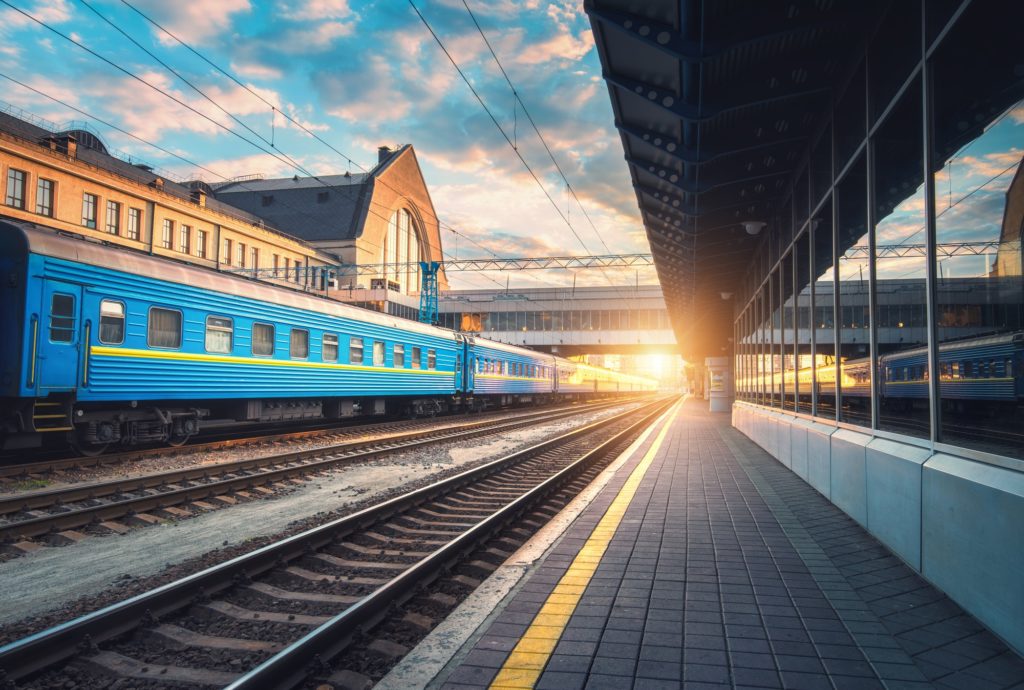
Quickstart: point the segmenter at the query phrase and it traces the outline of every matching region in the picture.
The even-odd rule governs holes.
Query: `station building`
[[[733,387],[732,423],[1018,650],[1024,649],[1024,590],[1018,581],[1024,558],[1024,277],[1022,270],[1024,118],[1024,70],[1019,38],[1024,6],[1013,2],[889,0],[856,3],[587,1],[588,11],[622,144],[675,331],[687,360],[713,358]]]

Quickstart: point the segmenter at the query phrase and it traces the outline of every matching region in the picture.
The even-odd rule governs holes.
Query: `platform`
[[[457,690],[486,687],[575,689],[580,688],[837,688],[1024,688],[1024,661],[946,596],[931,586],[820,494],[730,426],[728,414],[710,414],[702,401],[688,400],[670,413],[636,448],[602,490],[506,598],[429,687]]]

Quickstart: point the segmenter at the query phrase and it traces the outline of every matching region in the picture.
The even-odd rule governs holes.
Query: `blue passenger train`
[[[0,341],[0,448],[38,447],[45,437],[69,441],[85,452],[100,452],[108,446],[158,442],[181,444],[197,432],[202,419],[269,422],[308,419],[336,419],[363,414],[424,414],[591,395],[623,394],[654,390],[657,382],[588,366],[541,353],[350,306],[290,289],[123,249],[19,222],[0,221],[0,318],[5,325]]]

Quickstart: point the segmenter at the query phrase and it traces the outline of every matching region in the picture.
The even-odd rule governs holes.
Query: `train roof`
[[[333,300],[203,267],[191,265],[168,258],[150,256],[61,233],[46,227],[3,218],[0,222],[0,236],[9,232],[21,232],[29,253],[41,255],[139,275],[155,276],[167,281],[312,311],[369,322],[384,326],[455,340],[456,332],[353,306]]]
[[[476,336],[474,342],[486,347],[503,352],[527,356],[540,357],[552,360],[557,359],[554,355],[529,348],[496,341]]]

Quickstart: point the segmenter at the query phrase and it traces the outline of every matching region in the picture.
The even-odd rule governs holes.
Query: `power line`
[[[131,78],[143,84],[223,130],[231,134],[284,164],[290,165],[328,189],[339,190],[337,185],[328,184],[285,153],[277,147],[272,151],[203,113],[187,103],[88,47],[81,42],[12,4],[6,0],[0,0],[0,2],[49,31],[57,35]],[[234,120],[238,120],[203,92],[157,57],[133,40],[133,42],[167,69]],[[111,21],[104,17],[82,0],[82,3],[112,26],[116,27]],[[373,210],[371,204],[367,211],[388,222],[391,220]],[[224,177],[204,167],[190,163],[219,177]],[[368,241],[367,243],[381,250],[380,245]],[[166,149],[152,145],[157,149],[167,153]],[[254,132],[262,141],[267,141],[264,137]],[[312,219],[317,220],[307,214],[303,214]],[[117,30],[125,36],[124,31]],[[254,131],[242,123],[250,131]],[[40,92],[40,95],[49,96]],[[492,279],[495,284],[501,285]],[[350,192],[351,188],[344,190]],[[140,139],[144,143],[150,143]]]
[[[468,4],[467,0],[463,0],[463,4],[510,88],[516,101],[523,110],[533,129],[573,198],[593,229],[595,234],[608,253],[612,253],[572,186],[534,120],[530,114],[517,89],[510,78],[478,21]]]

